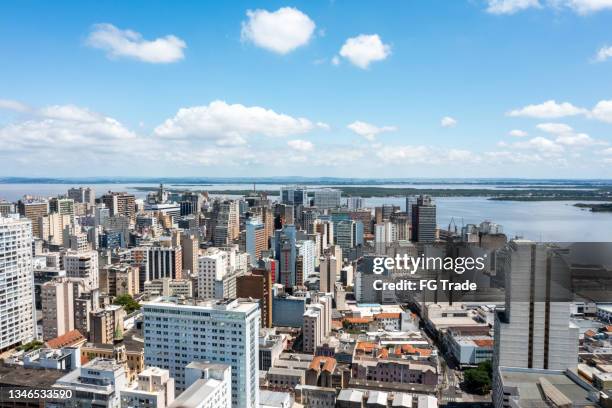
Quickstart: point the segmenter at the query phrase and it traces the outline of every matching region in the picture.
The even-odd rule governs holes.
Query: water
[[[574,207],[575,201],[547,201],[543,202],[495,201],[482,197],[450,197],[436,199],[438,224],[445,229],[453,218],[457,227],[469,223],[477,224],[487,219],[502,225],[506,234],[511,237],[517,235],[537,241],[599,241],[612,242],[612,213],[596,213]],[[66,193],[75,184],[0,184],[0,198],[15,202],[25,194],[48,196],[53,196]],[[153,183],[117,183],[115,184],[92,184],[98,196],[109,190],[131,192],[139,198],[146,196],[146,192],[134,190],[134,186],[149,187],[154,191],[159,184]],[[197,185],[181,186],[180,189],[217,190],[245,190],[253,187],[248,184],[216,184],[207,186]],[[406,200],[402,197],[365,198],[366,205],[372,207],[384,204],[392,204],[400,206],[404,210]],[[258,184],[256,189],[269,190],[277,190],[281,187],[277,184]],[[457,188],[456,184],[450,185],[436,185],[437,188]],[[393,185],[393,187],[411,187],[411,185]],[[174,188],[170,183],[167,188]],[[416,187],[425,188],[422,184]]]

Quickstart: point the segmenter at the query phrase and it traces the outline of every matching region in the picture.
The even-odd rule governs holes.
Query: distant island
[[[577,203],[573,206],[580,208],[588,209],[592,212],[612,212],[612,203],[594,204],[581,203]]]

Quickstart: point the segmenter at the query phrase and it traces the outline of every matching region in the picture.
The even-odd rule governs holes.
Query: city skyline
[[[36,12],[5,2],[0,18],[0,47],[4,55],[0,79],[0,157],[5,164],[2,176],[54,177],[81,176],[286,176],[383,177],[498,177],[555,178],[612,178],[611,123],[612,36],[608,32],[612,1],[464,0],[455,2],[409,3],[375,7],[364,2],[286,2],[232,3],[231,8],[214,4],[159,4],[146,9],[114,2],[101,5],[36,3]]]

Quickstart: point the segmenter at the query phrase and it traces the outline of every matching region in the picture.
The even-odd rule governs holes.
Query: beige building
[[[130,295],[133,296],[139,292],[139,271],[138,267],[125,264],[121,264],[117,265],[110,265],[106,266],[100,270],[100,291],[112,296]]]
[[[44,283],[41,289],[43,328],[43,340],[49,340],[61,336],[75,329],[75,319],[74,300],[84,288],[83,280],[66,278],[58,278],[58,279]]]
[[[121,407],[139,407],[141,406],[151,408],[167,408],[174,400],[174,379],[170,377],[169,371],[156,367],[149,367],[138,374],[137,379],[128,388],[121,390]]]
[[[64,268],[68,277],[83,278],[85,281],[87,290],[99,288],[98,252],[91,250],[93,251],[82,251],[84,252],[68,251],[64,256]]]
[[[123,335],[123,322],[125,315],[125,311],[121,306],[113,305],[108,305],[105,309],[94,311],[90,313],[90,341],[94,343],[107,344],[112,344],[115,339],[120,339]]]
[[[144,282],[144,292],[149,296],[181,296],[190,297],[192,296],[193,288],[192,281],[187,279],[177,279],[164,278],[156,280]]]

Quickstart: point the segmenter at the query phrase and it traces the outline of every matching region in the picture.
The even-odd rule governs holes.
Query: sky
[[[0,2],[0,176],[139,176],[242,177],[246,176],[439,177],[612,178],[612,0],[422,0],[398,1],[332,0],[244,2],[158,1],[8,1]]]

